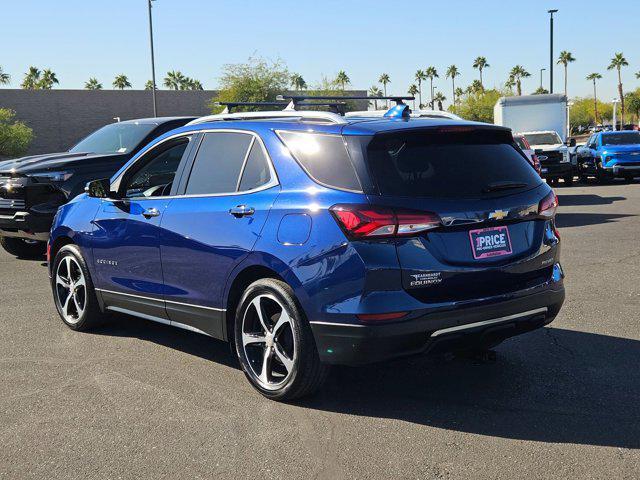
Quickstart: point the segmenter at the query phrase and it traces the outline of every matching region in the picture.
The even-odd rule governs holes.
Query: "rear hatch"
[[[403,286],[411,295],[426,303],[476,299],[528,288],[543,283],[551,276],[557,241],[550,219],[540,215],[540,203],[545,197],[555,199],[554,194],[515,147],[510,131],[488,127],[445,127],[377,134],[367,146],[367,164],[380,195],[369,195],[371,204],[390,208],[397,212],[432,212],[441,218],[441,224],[414,235],[396,237],[397,252],[402,272]]]

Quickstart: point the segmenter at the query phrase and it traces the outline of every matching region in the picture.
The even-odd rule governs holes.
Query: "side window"
[[[236,191],[241,171],[245,161],[253,136],[248,134],[222,132],[218,133],[206,133],[198,149],[186,188],[186,194],[212,194],[231,193]]]
[[[256,139],[251,147],[251,151],[247,159],[239,186],[238,191],[246,191],[255,189],[268,183],[270,179],[270,173],[269,164],[264,152],[260,144]]]
[[[170,145],[160,146],[145,155],[142,167],[133,173],[133,175],[126,179],[122,187],[125,196],[129,198],[136,197],[152,197],[169,195],[177,169],[189,143],[189,139],[185,138],[177,142],[172,142]]]
[[[353,191],[363,191],[346,148],[344,138],[340,135],[331,135],[297,132],[279,131],[278,135],[297,161],[312,179],[321,184],[335,188]]]

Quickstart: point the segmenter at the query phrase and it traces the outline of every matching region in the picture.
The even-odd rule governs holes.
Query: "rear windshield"
[[[621,145],[640,144],[640,132],[630,132],[628,133],[614,133],[602,135],[602,144],[606,146],[607,145]]]
[[[527,161],[514,147],[511,136],[508,132],[485,130],[448,133],[422,131],[376,135],[367,147],[367,156],[370,169],[381,195],[411,197],[464,198],[476,198],[526,190],[541,184],[541,179]]]
[[[525,134],[524,136],[530,145],[552,145],[561,144],[562,140],[556,132],[549,132],[545,133]]]

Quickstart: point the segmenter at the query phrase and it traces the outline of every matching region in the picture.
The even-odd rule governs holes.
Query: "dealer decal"
[[[512,253],[512,248],[509,234],[508,227],[504,226],[493,227],[475,230],[470,230],[469,235],[474,259],[480,259],[497,256],[507,255]]]
[[[409,287],[412,288],[429,286],[436,285],[442,282],[442,277],[441,272],[427,272],[423,273],[412,274],[408,276],[412,279],[409,282]]]

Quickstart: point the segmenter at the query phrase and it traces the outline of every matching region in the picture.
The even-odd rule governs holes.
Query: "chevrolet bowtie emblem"
[[[494,219],[499,220],[507,217],[509,212],[507,211],[500,210],[496,210],[493,212],[489,213],[488,218],[490,219]]]

